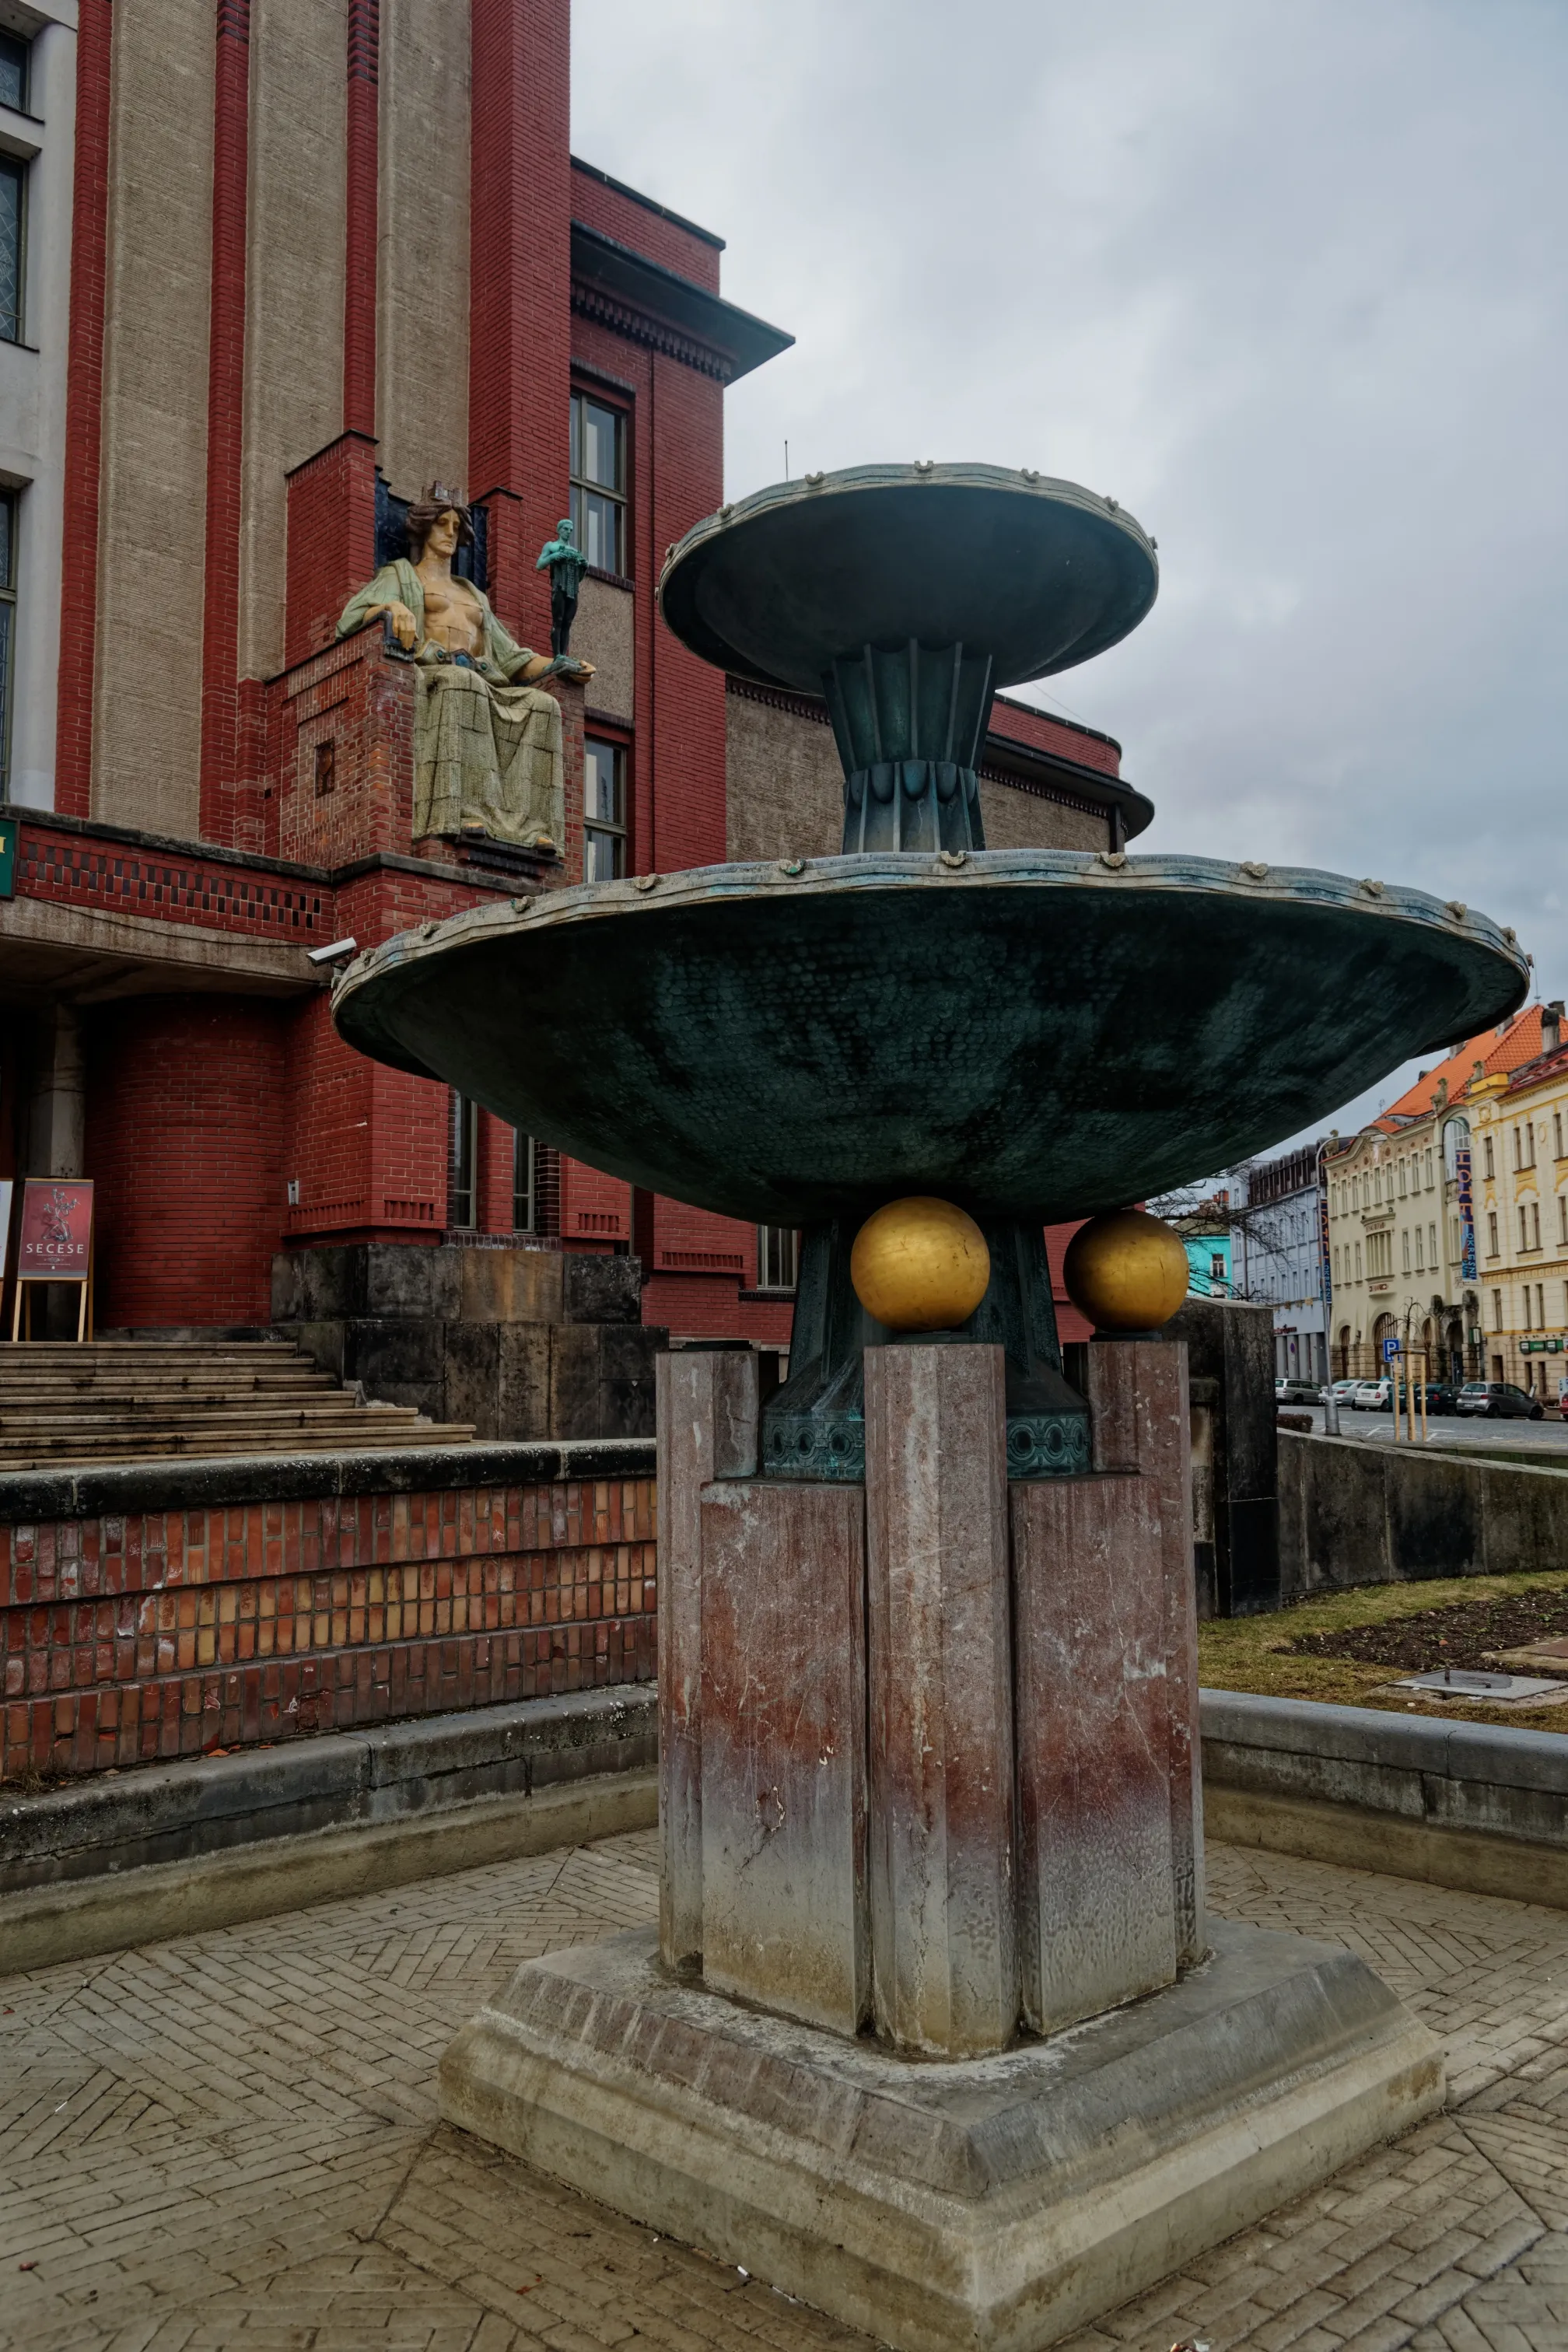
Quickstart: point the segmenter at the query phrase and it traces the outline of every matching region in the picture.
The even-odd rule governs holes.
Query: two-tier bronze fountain
[[[1205,1919],[1184,1350],[1147,1330],[1091,1344],[1082,1394],[1063,1377],[1040,1226],[1114,1209],[1269,1145],[1354,1094],[1407,1055],[1502,1016],[1524,992],[1523,958],[1484,917],[1376,882],[1193,859],[984,849],[975,769],[994,689],[1081,662],[1137,625],[1157,587],[1152,545],[1124,510],[1068,483],[988,467],[921,466],[808,478],[720,510],[673,549],[659,591],[668,625],[726,670],[826,697],[846,772],[844,853],[572,887],[395,938],[351,968],[335,998],[342,1034],[371,1055],[452,1083],[520,1128],[637,1185],[734,1216],[805,1229],[789,1380],[760,1412],[752,1357],[693,1349],[662,1359],[658,1412],[662,1927],[531,1964],[458,2035],[443,2067],[444,2112],[521,2157],[912,2352],[1045,2346],[1428,2111],[1443,2095],[1436,2047],[1370,1970],[1342,1949]],[[850,1255],[874,1213],[910,1195],[950,1204],[989,1264],[984,1296],[958,1328],[914,1332],[871,1319]]]

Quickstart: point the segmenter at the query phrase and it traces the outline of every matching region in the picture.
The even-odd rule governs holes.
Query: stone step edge
[[[440,1490],[444,1487],[500,1487],[653,1478],[656,1442],[650,1437],[606,1440],[519,1441],[470,1440],[465,1444],[337,1449],[329,1452],[244,1457],[189,1455],[132,1463],[0,1472],[0,1527],[163,1510],[178,1513],[231,1506]]]
[[[0,1906],[0,1979],[174,1937],[210,1931],[535,1853],[544,1853],[657,1825],[657,1771],[645,1768],[606,1772],[521,1792],[473,1799],[394,1820],[268,1839],[241,1848],[8,1895]]]

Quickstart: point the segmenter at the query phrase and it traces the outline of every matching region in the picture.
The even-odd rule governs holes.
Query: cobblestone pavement
[[[654,1838],[641,1833],[0,1982],[0,2343],[19,2352],[594,2352],[638,2340],[668,2352],[869,2352],[868,2340],[710,2260],[660,2240],[436,2122],[434,2068],[450,2033],[520,1960],[655,1917]],[[1450,2112],[1215,2252],[1073,2341],[1071,2352],[1158,2352],[1189,2334],[1233,2352],[1568,2352],[1568,1915],[1278,1857],[1210,1848],[1216,1909],[1339,1940],[1361,1952],[1445,2038],[1453,2082]]]

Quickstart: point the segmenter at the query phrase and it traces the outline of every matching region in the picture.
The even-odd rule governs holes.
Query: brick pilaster
[[[481,498],[497,489],[512,496],[491,506],[490,593],[500,614],[523,642],[548,646],[549,587],[532,562],[566,507],[570,373],[569,0],[471,0],[472,102],[469,492]]]
[[[348,432],[290,471],[288,477],[285,664],[290,667],[331,643],[340,613],[351,594],[371,578],[374,571],[375,444],[367,435]]]
[[[235,799],[238,768],[238,597],[244,375],[250,0],[217,0],[214,128],[211,291],[207,412],[207,459],[200,814],[203,838],[234,844],[241,835]]]
[[[94,646],[96,619],[104,330],[111,22],[110,0],[79,0],[68,327],[56,803],[62,814],[86,817],[90,812]]]
[[[347,190],[345,232],[345,302],[343,381],[343,424],[345,430],[373,436],[375,430],[379,47],[380,0],[350,0],[347,48]]]

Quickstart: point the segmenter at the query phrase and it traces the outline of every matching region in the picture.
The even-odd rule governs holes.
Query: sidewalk
[[[638,1832],[0,1982],[0,2344],[20,2352],[586,2352],[640,2342],[678,2352],[865,2350],[868,2340],[541,2179],[436,2122],[433,2075],[441,2047],[488,1991],[522,1958],[655,1918],[655,1835]],[[1568,1915],[1264,1853],[1210,1847],[1211,1899],[1224,1914],[1339,1939],[1364,1955],[1447,2043],[1452,2112],[1211,2254],[1073,2342],[1073,2352],[1159,2352],[1191,2334],[1226,2352],[1562,2352],[1568,2344]]]

